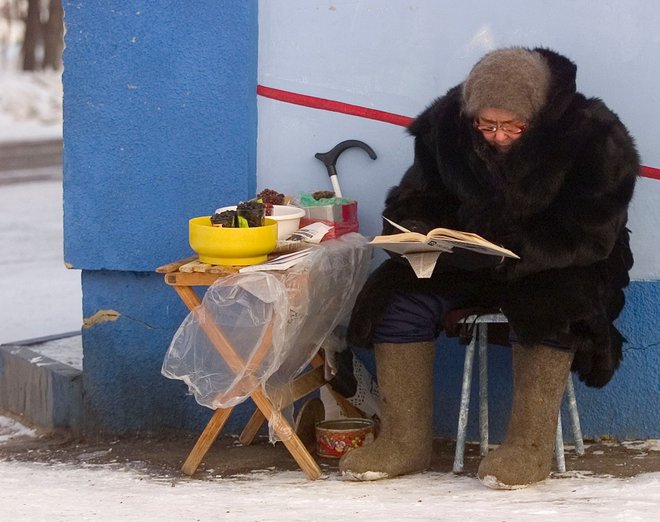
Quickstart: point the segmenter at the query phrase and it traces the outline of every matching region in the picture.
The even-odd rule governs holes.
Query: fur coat
[[[473,266],[468,271],[450,265],[460,265],[457,254],[441,255],[431,279],[417,279],[404,258],[390,258],[372,273],[357,299],[349,324],[348,343],[365,348],[393,292],[434,292],[466,306],[500,309],[507,317],[519,343],[532,346],[550,338],[576,351],[572,368],[588,386],[604,387],[620,364],[623,338],[613,324],[624,304],[624,295],[633,261],[626,227],[627,211],[640,168],[639,158],[631,136],[615,114],[600,99],[588,98],[575,90],[576,66],[568,59],[547,49],[534,49],[546,57],[552,76],[547,102],[506,155],[498,155],[462,111],[461,84],[431,104],[408,128],[415,140],[414,161],[398,185],[389,190],[383,215],[409,228],[425,232],[435,227],[447,227],[477,233],[516,252],[521,260],[506,260],[498,266]],[[383,234],[397,232],[386,223]]]

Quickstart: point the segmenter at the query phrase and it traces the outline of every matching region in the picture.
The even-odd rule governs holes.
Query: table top
[[[199,256],[191,256],[161,266],[156,269],[157,273],[164,274],[166,283],[173,286],[210,286],[217,278],[228,276],[237,273],[243,266],[216,265],[205,263],[199,260]],[[268,262],[282,255],[291,253],[312,246],[310,244],[298,242],[280,242],[275,250],[268,257]],[[320,245],[314,245],[322,248],[324,243]]]
[[[155,272],[164,274],[166,284],[173,286],[209,286],[218,278],[230,275],[236,273],[240,270],[241,266],[233,266],[213,265],[201,262],[197,256],[193,256],[184,259],[172,262],[157,268]]]

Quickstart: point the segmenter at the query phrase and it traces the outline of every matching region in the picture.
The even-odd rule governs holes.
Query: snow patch
[[[62,137],[62,109],[63,91],[60,71],[48,71],[28,72],[9,70],[3,70],[0,76],[0,142],[29,141],[35,141],[43,139],[57,139]]]
[[[30,428],[11,418],[4,416],[0,416],[0,444],[4,443],[19,437],[36,437],[37,433],[35,429]]]
[[[621,444],[628,449],[634,450],[647,451],[660,451],[660,439],[649,439],[642,441],[625,441]]]
[[[374,481],[383,479],[388,478],[388,474],[384,472],[370,471],[363,472],[361,473],[349,471],[343,471],[342,474],[347,480],[352,481]]]

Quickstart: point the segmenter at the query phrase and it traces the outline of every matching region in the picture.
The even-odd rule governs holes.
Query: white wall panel
[[[508,45],[547,46],[570,57],[578,64],[578,88],[587,95],[601,97],[622,119],[636,139],[644,165],[660,168],[660,144],[657,137],[660,107],[660,4],[651,0],[604,1],[600,0],[511,0],[503,2],[424,0],[323,1],[319,0],[262,0],[260,4],[259,81],[261,85],[414,117],[437,96],[464,79],[473,64],[488,50]],[[258,188],[269,187],[288,192],[331,188],[323,166],[313,154],[326,151],[340,141],[351,138],[360,139],[371,145],[380,157],[374,163],[360,150],[349,151],[339,159],[338,170],[343,192],[359,201],[362,233],[377,234],[385,193],[401,176],[412,160],[412,141],[401,126],[303,107],[263,98],[259,100]],[[660,279],[660,180],[643,179],[634,201],[630,221],[636,258],[633,276],[638,279]]]

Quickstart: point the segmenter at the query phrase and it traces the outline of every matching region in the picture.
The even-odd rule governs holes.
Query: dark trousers
[[[433,294],[409,293],[411,294],[397,293],[390,303],[383,318],[376,327],[372,339],[372,343],[408,343],[432,341],[438,336],[441,330],[441,322],[444,314],[452,308],[451,302]]]

